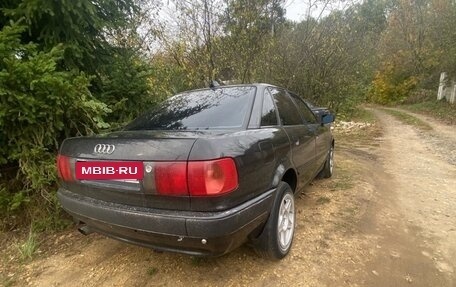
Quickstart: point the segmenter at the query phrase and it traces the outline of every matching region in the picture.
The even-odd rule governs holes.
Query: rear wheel
[[[289,252],[291,248],[295,229],[295,212],[294,195],[289,185],[282,181],[277,188],[277,195],[268,220],[260,236],[256,241],[255,246],[256,252],[265,257],[276,260],[284,258]]]

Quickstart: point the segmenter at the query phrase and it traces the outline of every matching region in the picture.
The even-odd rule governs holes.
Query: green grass
[[[449,104],[446,100],[442,100],[438,101],[436,98],[436,91],[432,90],[425,90],[421,89],[414,92],[406,99],[400,107],[413,112],[422,114],[430,116],[436,119],[451,125],[456,125],[456,104]]]
[[[339,191],[346,190],[350,189],[354,187],[354,178],[353,167],[346,162],[336,162],[336,171],[332,179],[327,186],[330,191]],[[330,198],[323,196],[315,201],[319,204],[330,203]]]
[[[354,187],[353,176],[352,174],[345,171],[339,164],[338,169],[339,167],[338,173],[335,180],[333,182],[329,187],[331,191],[335,191],[346,190],[350,189]]]
[[[373,112],[361,106],[354,111],[354,112],[352,116],[349,120],[357,122],[361,122],[374,123],[376,122],[376,117],[373,113]]]
[[[444,100],[440,101],[434,100],[429,100],[413,104],[403,105],[399,107],[415,112],[431,116],[441,121],[452,125],[456,125],[456,104],[450,104]]]
[[[199,266],[205,264],[207,262],[207,258],[198,256],[192,256],[191,259],[191,264],[197,266]]]
[[[345,178],[347,177],[343,178],[342,178],[335,183],[331,190],[333,191],[338,190],[345,190],[353,188],[354,186],[353,181],[352,183],[351,178]]]
[[[64,230],[68,228],[73,225],[73,222],[69,219],[67,215],[60,212],[51,211],[50,213],[46,214],[42,214],[41,216],[37,216],[35,220],[33,221],[31,226],[34,232],[38,232],[38,233],[46,231],[51,232],[56,232]]]
[[[331,201],[330,198],[323,196],[321,197],[319,197],[316,201],[317,204],[325,204],[330,202]]]
[[[1,278],[0,281],[0,286],[7,287],[9,287],[14,285],[15,281],[13,278],[9,278],[5,277],[6,278]]]
[[[36,234],[31,229],[27,238],[26,238],[22,244],[18,244],[17,247],[19,255],[21,260],[28,260],[32,259],[38,249],[39,245],[39,243]]]
[[[147,273],[149,276],[153,276],[158,272],[158,268],[154,267],[149,267],[147,271]]]
[[[384,111],[393,116],[405,124],[411,125],[416,127],[420,129],[420,130],[427,131],[432,130],[431,126],[425,122],[415,117],[404,112],[395,110],[387,109],[381,109]]]

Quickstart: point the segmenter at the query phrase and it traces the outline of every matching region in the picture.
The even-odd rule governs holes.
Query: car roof
[[[190,92],[207,90],[212,89],[224,88],[237,87],[278,87],[276,86],[271,84],[263,83],[251,83],[249,84],[238,84],[222,85],[211,88],[209,87],[196,89],[190,90],[186,90],[179,93],[186,93]]]

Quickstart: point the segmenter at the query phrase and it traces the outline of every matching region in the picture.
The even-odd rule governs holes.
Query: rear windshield
[[[250,108],[255,91],[255,87],[222,87],[220,88],[187,92],[176,95],[166,100],[150,111],[139,117],[126,126],[125,130],[187,130],[210,129],[228,129],[241,128]]]

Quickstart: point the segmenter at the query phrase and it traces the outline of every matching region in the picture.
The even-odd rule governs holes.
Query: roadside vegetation
[[[421,130],[426,131],[432,130],[432,127],[427,123],[407,113],[401,111],[389,109],[384,109],[382,110],[393,116],[405,124],[411,125]]]
[[[411,111],[434,117],[435,118],[440,120],[445,123],[452,125],[456,125],[456,105],[450,105],[444,101],[440,101],[430,100],[431,101],[419,102],[414,104],[399,106]]]
[[[374,124],[377,120],[377,119],[373,112],[366,106],[358,106],[357,110],[354,112],[350,119],[356,122],[362,122]]]
[[[444,100],[440,101],[437,101],[435,95],[435,91],[419,91],[412,93],[410,97],[399,106],[402,108],[414,112],[430,116],[450,125],[456,125],[456,104],[451,105]]]
[[[36,233],[33,231],[31,229],[27,237],[23,242],[19,243],[16,245],[19,255],[20,259],[23,261],[27,260],[31,260],[34,256],[39,246],[39,242],[38,242]]]
[[[456,40],[456,4],[449,0],[412,1],[408,0],[370,0],[347,2],[345,6],[332,5],[339,1],[312,0],[301,21],[293,22],[285,17],[287,0],[217,0],[171,1],[137,0],[99,1],[10,0],[1,2],[0,11],[0,226],[1,231],[23,230],[24,238],[33,222],[33,232],[63,229],[71,223],[61,210],[56,198],[57,180],[55,157],[60,144],[65,137],[87,135],[116,129],[172,94],[189,89],[205,87],[213,79],[233,83],[268,82],[294,91],[319,106],[327,106],[334,111],[339,119],[361,119],[366,122],[374,121],[369,113],[358,108],[360,104],[368,102],[389,105],[404,103],[418,91],[435,91],[441,71],[456,75],[456,51],[453,44]],[[429,97],[424,103],[417,101],[409,102],[407,108],[454,121],[454,108],[445,106]],[[22,249],[26,258],[33,248],[33,243]]]

